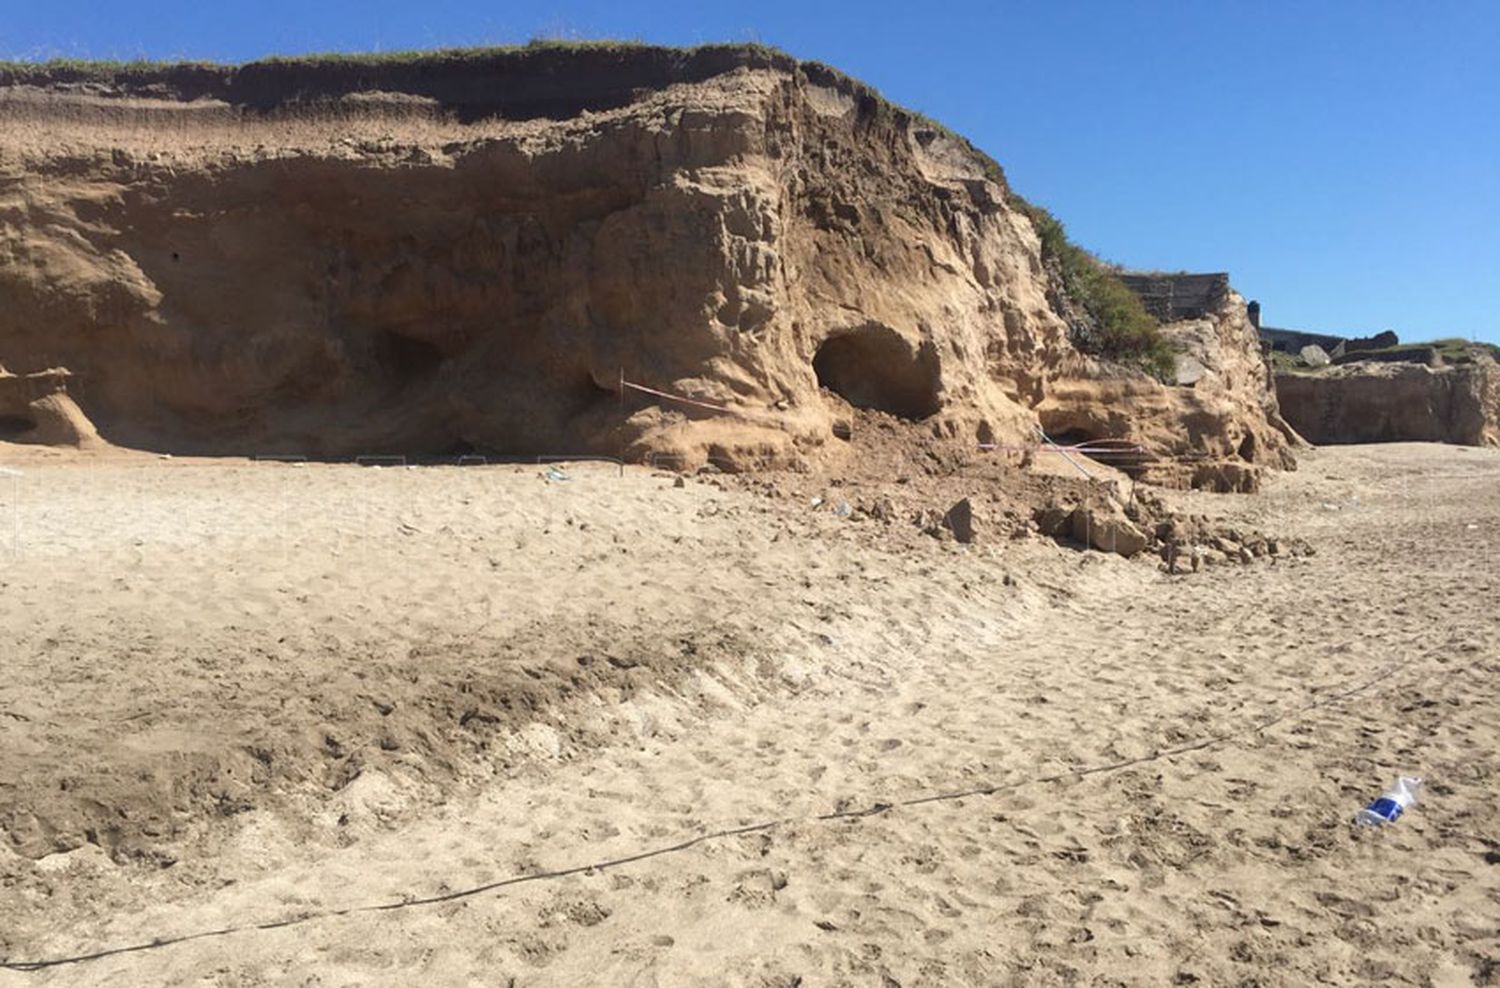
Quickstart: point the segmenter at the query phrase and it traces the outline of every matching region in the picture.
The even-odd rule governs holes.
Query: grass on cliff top
[[[1364,354],[1425,356],[1429,352],[1435,352],[1445,365],[1465,365],[1475,363],[1477,354],[1485,354],[1500,363],[1500,345],[1460,338],[1443,338],[1430,341],[1399,344],[1395,346],[1354,352]],[[1308,375],[1316,375],[1339,365],[1331,364],[1326,367],[1313,367],[1303,364],[1296,355],[1273,349],[1270,355],[1273,367],[1278,371]]]
[[[1064,290],[1088,316],[1089,325],[1072,327],[1073,342],[1083,351],[1142,369],[1165,381],[1174,371],[1174,356],[1157,323],[1134,294],[1098,258],[1069,240],[1061,223],[1047,211],[1013,192],[1001,165],[967,139],[935,119],[890,102],[878,90],[825,63],[799,60],[779,48],[753,42],[708,44],[686,47],[657,46],[640,40],[536,38],[523,45],[400,50],[370,53],[332,52],[270,57],[238,65],[203,61],[99,60],[55,59],[44,61],[0,61],[0,81],[23,83],[30,81],[111,81],[169,71],[230,72],[248,65],[288,67],[333,65],[363,68],[424,64],[439,66],[557,52],[617,52],[622,54],[662,49],[685,55],[716,52],[742,52],[770,60],[784,59],[870,98],[879,114],[905,114],[912,122],[939,132],[967,151],[990,179],[1002,189],[1009,204],[1028,217],[1040,237],[1043,257],[1054,264],[1061,277]]]
[[[128,60],[55,58],[41,61],[0,60],[0,71],[21,82],[29,78],[46,78],[65,72],[80,79],[106,81],[114,78],[170,70],[228,71],[251,65],[297,66],[336,65],[376,67],[413,64],[452,65],[506,56],[519,56],[547,52],[577,52],[588,51],[628,53],[649,50],[665,50],[685,54],[719,51],[739,51],[770,57],[793,58],[779,49],[758,43],[711,43],[694,46],[662,46],[639,40],[615,39],[571,39],[535,38],[525,44],[400,50],[384,52],[327,52],[292,55],[272,55],[244,63],[224,63],[207,60]]]
[[[1428,351],[1435,351],[1444,362],[1451,364],[1465,364],[1474,362],[1476,353],[1486,353],[1492,358],[1500,360],[1500,345],[1457,338],[1444,338],[1435,340],[1422,342],[1402,343],[1391,347],[1358,352],[1389,354],[1405,354],[1418,355]]]
[[[1486,352],[1493,358],[1500,359],[1500,345],[1460,338],[1444,338],[1431,341],[1399,345],[1392,350],[1401,350],[1408,347],[1419,348],[1431,348],[1437,351],[1439,355],[1450,362],[1466,362],[1472,360],[1474,351]]]

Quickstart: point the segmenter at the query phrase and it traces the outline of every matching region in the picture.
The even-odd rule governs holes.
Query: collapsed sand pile
[[[1315,443],[1351,443],[1429,441],[1473,446],[1500,445],[1500,366],[1483,348],[1473,348],[1466,363],[1433,367],[1418,363],[1390,363],[1363,361],[1327,368],[1316,373],[1284,371],[1276,375],[1276,385],[1284,415],[1302,436]]]
[[[1290,466],[1271,391],[1238,297],[1192,328],[1203,376],[1171,386],[1076,351],[1031,222],[1011,204],[1004,177],[963,142],[828,69],[758,48],[713,47],[684,52],[645,48],[528,51],[400,63],[269,63],[226,69],[186,66],[121,71],[83,82],[59,68],[0,79],[0,361],[24,372],[58,364],[75,374],[73,393],[106,440],[127,446],[194,454],[585,453],[799,467],[850,456],[834,432],[852,406],[883,411],[962,443],[1033,442],[1037,424],[1075,438],[1128,437],[1181,461],[1146,469],[1151,479],[1230,489],[1252,489],[1263,465]],[[621,378],[727,407],[727,414],[620,389]]]
[[[68,372],[60,369],[49,369],[26,375],[9,374],[0,366],[0,442],[34,443],[51,446],[91,447],[98,443],[98,436],[91,423],[67,393]]]

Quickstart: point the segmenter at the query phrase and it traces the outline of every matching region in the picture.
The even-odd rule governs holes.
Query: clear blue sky
[[[0,1],[0,56],[246,60],[272,53],[515,43],[537,36],[616,37],[671,44],[756,39],[841,68],[964,133],[1003,164],[1019,192],[1055,211],[1078,241],[1107,258],[1135,266],[1230,271],[1239,290],[1262,301],[1267,324],[1334,331],[1396,330],[1406,339],[1456,335],[1500,341],[1500,2],[1136,2],[863,3],[564,0],[514,4],[468,0],[230,0],[95,2]]]

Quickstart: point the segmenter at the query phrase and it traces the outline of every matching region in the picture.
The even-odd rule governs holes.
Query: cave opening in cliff
[[[431,342],[389,331],[380,334],[376,351],[378,360],[383,370],[400,386],[410,385],[432,376],[438,369],[445,358],[441,348]]]
[[[1152,458],[1126,437],[1119,434],[1119,430],[1089,418],[1080,419],[1076,413],[1042,412],[1039,417],[1047,441],[1063,449],[1063,456],[1084,457],[1118,470],[1130,477],[1139,478],[1149,469]],[[1074,447],[1086,447],[1080,451]]]
[[[878,410],[908,420],[921,420],[939,411],[939,368],[935,351],[929,342],[915,347],[889,327],[873,324],[832,336],[823,342],[814,357],[813,366],[819,386],[835,393],[856,407]]]
[[[37,423],[29,418],[21,415],[0,415],[0,438],[6,438],[17,437],[33,431],[37,428]]]

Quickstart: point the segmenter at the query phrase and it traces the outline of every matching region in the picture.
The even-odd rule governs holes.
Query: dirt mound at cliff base
[[[308,807],[324,804],[369,771],[408,792],[385,816],[393,823],[400,805],[415,796],[476,783],[530,757],[525,739],[529,724],[545,725],[562,755],[597,747],[620,728],[597,708],[601,697],[619,705],[653,690],[679,689],[694,671],[728,660],[754,667],[755,657],[727,630],[696,626],[677,640],[664,628],[646,632],[594,623],[583,629],[537,624],[499,642],[454,635],[412,649],[407,661],[415,673],[394,676],[376,667],[346,674],[344,684],[304,684],[315,690],[316,718],[291,731],[271,720],[257,731],[210,739],[163,709],[132,725],[130,744],[114,753],[75,746],[65,761],[35,757],[8,773],[19,796],[0,809],[0,831],[21,856],[39,858],[97,844],[118,863],[174,864],[180,848],[212,835],[217,822],[256,810],[271,810],[292,819],[316,816]],[[248,640],[220,645],[218,661],[232,666],[253,661],[259,647]],[[372,645],[353,643],[350,651],[324,654],[328,667],[353,669]],[[177,663],[181,657],[163,654],[162,662]]]
[[[831,514],[851,525],[878,525],[883,542],[915,544],[926,537],[982,546],[999,546],[1040,534],[1072,546],[1130,557],[1161,554],[1169,542],[1188,548],[1222,537],[1242,541],[1238,530],[1216,528],[1205,519],[1180,516],[1159,491],[1116,468],[1079,453],[1043,453],[1032,447],[991,449],[934,434],[931,429],[879,412],[858,409],[850,416],[848,436],[811,468],[800,471],[767,470],[701,478],[712,485],[741,489],[792,502],[815,514]],[[1284,541],[1287,557],[1304,554],[1305,544]],[[1269,537],[1257,534],[1245,538],[1263,547]],[[1203,483],[1201,489],[1221,490],[1216,484]]]
[[[8,374],[0,367],[0,442],[93,449],[100,442],[97,431],[66,390],[68,379],[72,376],[64,369],[52,369],[25,375]]]

